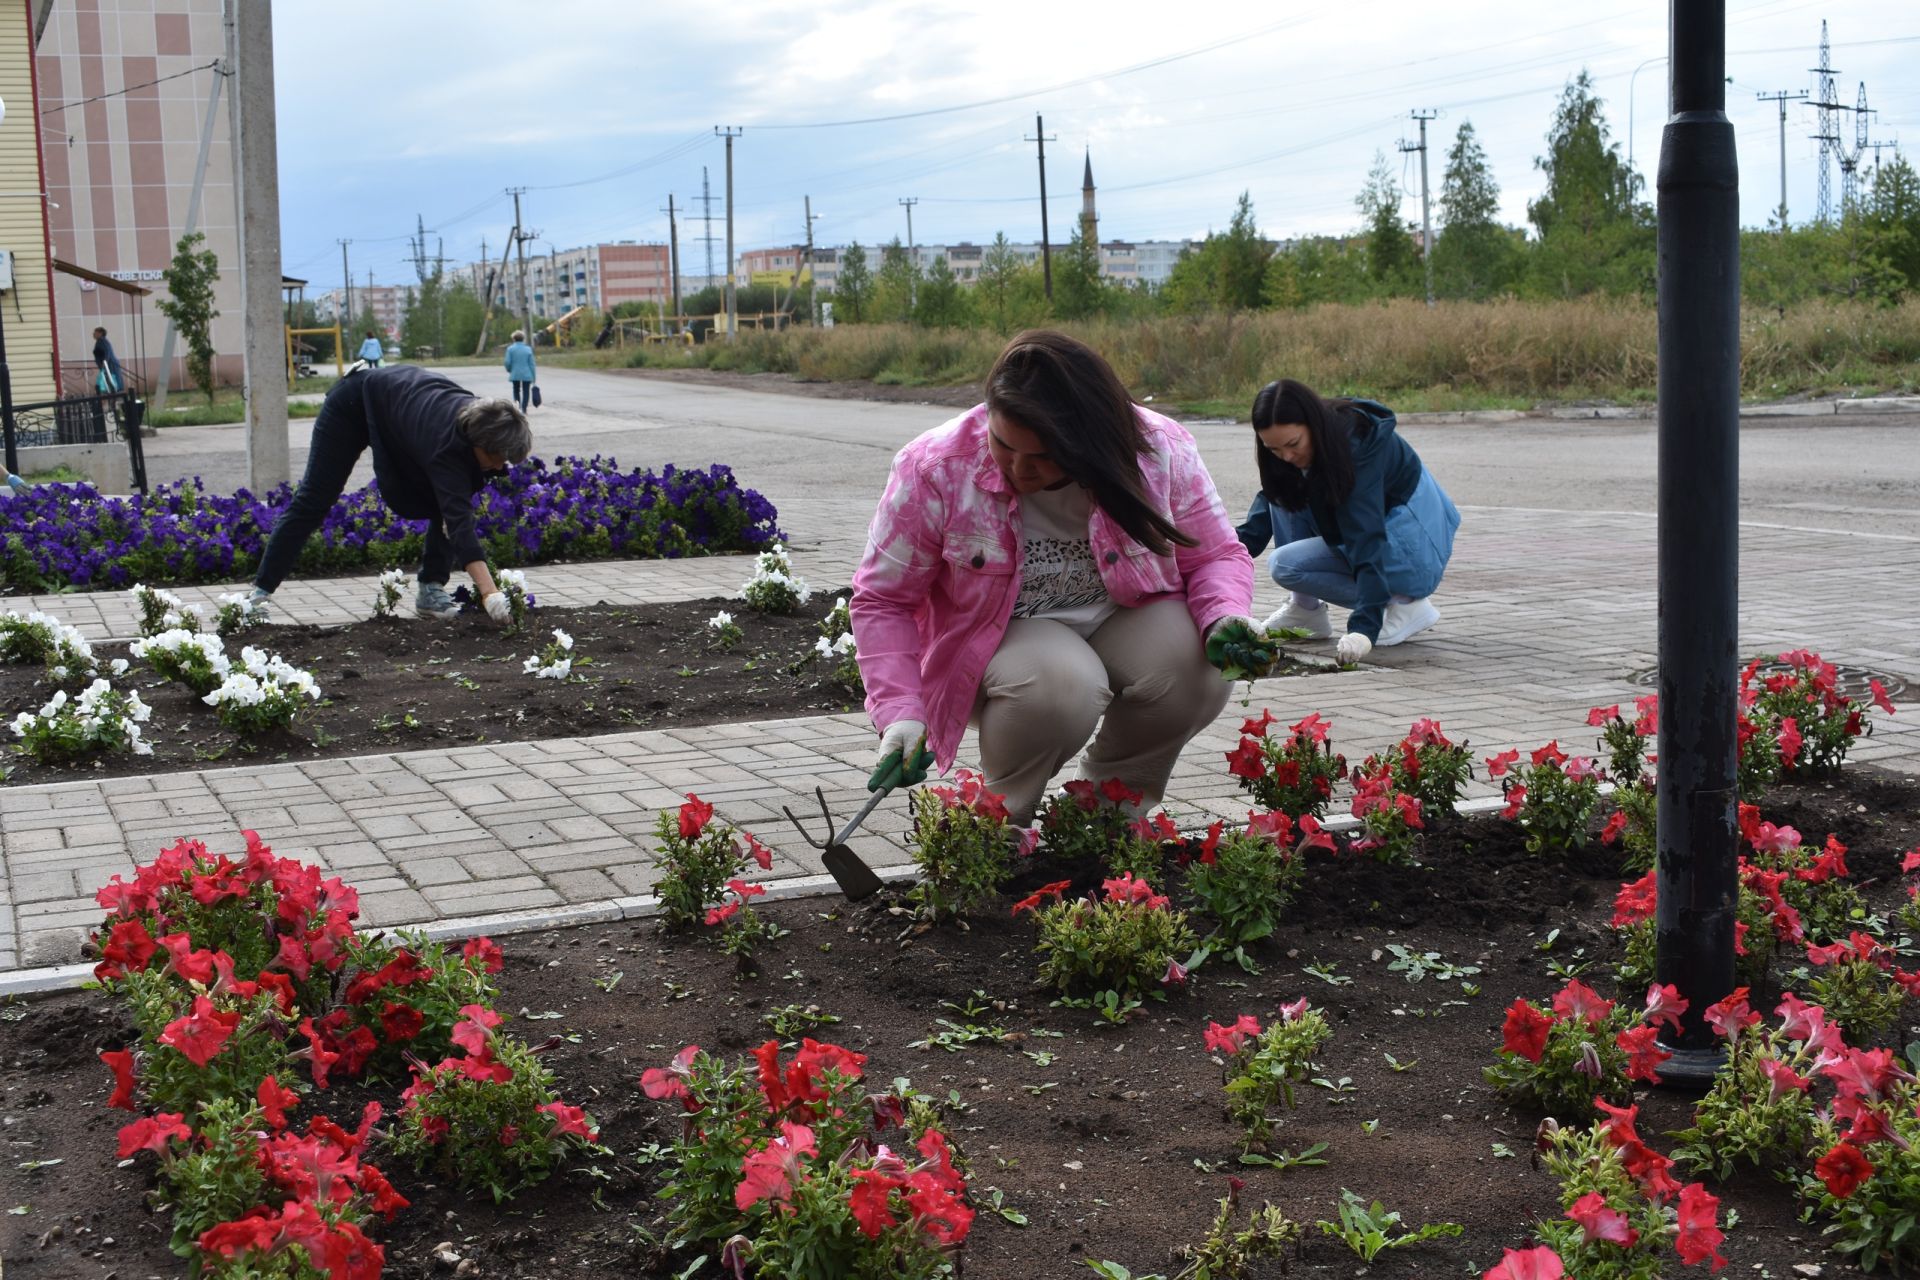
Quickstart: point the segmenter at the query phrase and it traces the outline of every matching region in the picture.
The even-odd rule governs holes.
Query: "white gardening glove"
[[[1341,665],[1352,665],[1364,660],[1375,646],[1363,633],[1349,632],[1338,641],[1336,649],[1336,658]]]
[[[902,785],[914,785],[924,780],[931,758],[925,753],[926,725],[910,718],[892,722],[882,733],[876,765],[867,785],[870,791]]]
[[[508,623],[511,617],[511,609],[509,601],[504,592],[496,591],[485,597],[483,605],[488,616],[497,623]]]

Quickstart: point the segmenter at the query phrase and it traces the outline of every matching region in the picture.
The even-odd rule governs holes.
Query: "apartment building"
[[[164,297],[162,277],[193,206],[198,230],[219,262],[212,333],[216,378],[227,383],[241,378],[243,318],[227,104],[224,96],[213,113],[208,164],[194,200],[199,141],[216,74],[209,65],[226,55],[220,0],[89,0],[73,3],[33,0],[33,16],[39,24],[32,59],[53,257],[109,279],[133,282]],[[87,359],[93,327],[104,326],[122,364],[151,383],[157,373],[166,322],[151,298],[126,295],[81,276],[57,271],[52,282],[62,358],[68,365]],[[169,375],[173,387],[187,386],[184,348],[177,345]],[[6,124],[34,118],[31,109],[15,113],[10,92]]]
[[[490,271],[494,277],[494,305],[514,314],[528,309],[533,315],[554,318],[582,305],[604,311],[625,302],[672,305],[671,254],[666,244],[623,241],[563,249],[542,244],[540,252],[528,252],[524,264],[526,297],[531,305],[522,308],[521,262],[517,256],[509,255],[503,273],[498,262],[469,264],[465,269],[476,292],[484,292]]]

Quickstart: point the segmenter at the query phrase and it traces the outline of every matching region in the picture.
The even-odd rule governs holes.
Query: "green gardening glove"
[[[902,786],[913,786],[925,781],[934,759],[933,753],[926,747],[926,730],[924,724],[910,719],[894,722],[882,735],[879,760],[867,783],[868,791],[890,790]]]
[[[1228,617],[1215,623],[1208,633],[1205,649],[1207,660],[1230,679],[1251,679],[1266,674],[1277,658],[1277,649],[1273,642],[1260,631],[1250,618]]]

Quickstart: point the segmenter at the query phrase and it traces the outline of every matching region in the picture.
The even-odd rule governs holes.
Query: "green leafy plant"
[[[211,984],[181,980],[170,967],[132,971],[115,984],[141,1034],[138,1049],[121,1057],[115,1069],[122,1086],[116,1095],[137,1096],[156,1111],[192,1114],[199,1105],[225,1097],[250,1097],[268,1075],[288,1076],[291,1065],[286,1037],[293,1018],[276,989],[222,982],[217,990]]]
[[[1482,1071],[1487,1082],[1509,1099],[1533,1105],[1553,1115],[1585,1119],[1603,1099],[1628,1099],[1634,1080],[1657,1082],[1657,1066],[1670,1055],[1656,1045],[1657,1027],[1663,1020],[1676,1026],[1687,1005],[1672,986],[1650,988],[1644,1010],[1606,1000],[1578,979],[1569,980],[1547,1008],[1517,997],[1507,1011],[1496,1061]]]
[[[1550,1120],[1541,1126],[1541,1161],[1559,1183],[1564,1216],[1538,1224],[1535,1237],[1560,1260],[1567,1276],[1588,1280],[1658,1280],[1669,1273],[1663,1267],[1665,1251],[1670,1246],[1688,1266],[1708,1265],[1715,1272],[1726,1265],[1718,1250],[1725,1237],[1718,1224],[1718,1200],[1697,1182],[1682,1185],[1671,1175],[1672,1161],[1647,1145],[1635,1130],[1637,1107],[1616,1108],[1602,1103],[1603,1119],[1591,1125],[1564,1128]]]
[[[1366,853],[1377,861],[1393,865],[1413,865],[1416,861],[1415,852],[1425,826],[1420,799],[1397,788],[1395,770],[1371,757],[1372,772],[1365,767],[1354,772],[1352,779],[1355,792],[1350,811],[1361,823],[1360,830],[1349,838],[1349,849],[1356,853]]]
[[[1219,821],[1211,825],[1197,855],[1187,868],[1187,887],[1207,916],[1216,923],[1207,945],[1212,949],[1238,948],[1271,936],[1284,918],[1305,872],[1303,850],[1311,844],[1331,850],[1332,840],[1308,817],[1301,822],[1312,831],[1297,840],[1294,825],[1282,812],[1251,816],[1246,829],[1227,834]]]
[[[250,646],[242,647],[239,667],[227,670],[218,686],[203,696],[202,701],[214,707],[222,725],[237,733],[252,734],[290,727],[309,703],[317,703],[323,694],[311,674],[266,651]]]
[[[852,697],[865,697],[865,687],[857,658],[857,646],[851,623],[848,598],[843,596],[837,599],[819,626],[820,633],[806,661],[830,663],[829,679],[847,690]]]
[[[763,1013],[761,1021],[778,1036],[789,1041],[818,1028],[839,1023],[841,1018],[825,1011],[817,1004],[802,1005],[791,1003]]]
[[[1367,776],[1388,774],[1392,790],[1412,797],[1419,802],[1422,813],[1454,815],[1462,791],[1473,774],[1472,754],[1468,743],[1452,743],[1435,720],[1424,718],[1415,721],[1406,736],[1385,754],[1368,756],[1357,772]]]
[[[1336,782],[1346,775],[1346,758],[1333,752],[1330,740],[1331,725],[1315,712],[1293,725],[1285,738],[1274,738],[1268,731],[1275,720],[1269,708],[1260,717],[1243,722],[1239,746],[1227,755],[1229,770],[1264,809],[1285,814],[1296,822],[1305,816],[1320,817],[1326,812]]]
[[[1764,982],[1777,942],[1797,937],[1801,929],[1797,918],[1780,898],[1777,887],[1769,888],[1771,874],[1744,867],[1736,901],[1735,981],[1750,989]],[[1618,893],[1610,924],[1622,941],[1623,955],[1616,967],[1616,979],[1621,990],[1639,990],[1653,982],[1655,971],[1655,945],[1654,918],[1657,908],[1657,876],[1651,869],[1635,881],[1624,884]]]
[[[1388,1209],[1377,1199],[1370,1204],[1346,1188],[1342,1188],[1338,1223],[1322,1219],[1317,1223],[1322,1233],[1340,1238],[1365,1262],[1371,1263],[1380,1253],[1438,1238],[1458,1237],[1465,1230],[1461,1225],[1453,1223],[1424,1224],[1410,1231],[1402,1231],[1402,1214]]]
[[[660,812],[656,824],[656,859],[663,872],[652,888],[660,904],[662,921],[670,930],[723,925],[744,910],[744,901],[757,886],[744,886],[729,910],[725,900],[732,882],[739,881],[750,860],[764,870],[771,868],[771,852],[749,832],[738,831],[729,824],[714,822],[714,807],[691,792],[676,813]]]
[[[1126,875],[1104,882],[1100,895],[1042,905],[1048,897],[1059,898],[1068,882],[1049,885],[1013,906],[1014,914],[1032,909],[1038,931],[1039,981],[1069,995],[1113,992],[1118,999],[1162,998],[1165,987],[1184,984],[1187,972],[1178,959],[1191,953],[1196,940],[1185,913],[1172,909],[1168,897],[1154,892],[1150,883]]]
[[[1408,983],[1417,983],[1431,976],[1438,982],[1462,981],[1480,974],[1482,970],[1478,965],[1459,965],[1447,960],[1437,951],[1417,952],[1401,944],[1388,944],[1387,951],[1394,957],[1388,964],[1389,971],[1403,973]]]
[[[1298,1252],[1302,1234],[1301,1227],[1269,1203],[1250,1213],[1246,1227],[1235,1229],[1235,1195],[1220,1199],[1217,1214],[1205,1238],[1199,1244],[1182,1246],[1177,1255],[1187,1263],[1171,1280],[1245,1280],[1254,1261],[1279,1260],[1284,1268],[1289,1251]],[[1135,1275],[1118,1263],[1088,1260],[1085,1265],[1106,1280],[1168,1280],[1162,1275]]]
[[[59,688],[37,712],[20,712],[9,725],[16,739],[15,750],[40,764],[62,764],[97,752],[151,755],[153,747],[143,738],[140,726],[150,720],[151,710],[132,690],[124,693],[112,689],[107,679],[95,679],[75,699]]]
[[[787,552],[780,543],[774,542],[757,555],[753,573],[741,589],[741,598],[756,612],[772,614],[790,613],[811,598],[811,587],[794,573]]]
[[[591,1148],[596,1144],[597,1128],[581,1108],[561,1102],[553,1093],[551,1076],[530,1048],[511,1036],[495,1034],[501,1016],[476,1004],[463,1010],[464,1020],[454,1028],[453,1039],[466,1052],[431,1066],[418,1065],[390,1140],[394,1152],[423,1172],[431,1171],[468,1191],[486,1190],[497,1203],[547,1178],[572,1150]]]
[[[402,599],[408,575],[400,569],[391,568],[383,571],[377,580],[373,612],[374,619],[394,617]]]
[[[90,644],[78,630],[52,616],[35,611],[24,615],[9,610],[0,616],[0,663],[44,666],[49,679],[58,684],[74,680],[91,680],[102,673],[94,657]],[[117,678],[125,674],[127,667],[125,660],[115,660],[104,673]]]
[[[1806,1160],[1818,1112],[1811,1090],[1825,1055],[1838,1053],[1842,1046],[1838,1027],[1828,1019],[1824,1010],[1788,993],[1778,1007],[1779,1024],[1765,1027],[1745,1024],[1744,1017],[1722,1019],[1718,1029],[1727,1042],[1725,1062],[1716,1073],[1711,1087],[1695,1106],[1692,1126],[1676,1134],[1675,1160],[1720,1182],[1728,1181],[1742,1164],[1771,1172],[1790,1174]]]
[[[214,403],[214,348],[212,340],[212,322],[220,314],[214,305],[214,290],[219,274],[218,257],[213,251],[199,248],[206,239],[201,232],[191,232],[181,237],[169,264],[163,271],[166,296],[156,300],[156,307],[169,319],[187,346],[187,370],[191,381],[206,395],[209,406]]]
[[[731,613],[723,610],[716,613],[706,624],[709,644],[723,651],[730,651],[744,639],[744,633],[735,621]]]
[[[1059,859],[1080,863],[1100,862],[1112,876],[1128,874],[1161,886],[1166,863],[1161,841],[1179,841],[1179,832],[1163,812],[1151,823],[1137,816],[1144,805],[1145,795],[1116,778],[1097,783],[1077,778],[1064,784],[1063,790],[1047,798],[1037,818],[1038,848]]]
[[[1243,1014],[1227,1027],[1210,1021],[1203,1038],[1203,1051],[1225,1057],[1225,1087],[1228,1114],[1245,1129],[1248,1150],[1266,1150],[1273,1133],[1273,1109],[1282,1104],[1290,1111],[1295,1105],[1294,1086],[1307,1080],[1313,1068],[1312,1058],[1332,1035],[1324,1016],[1303,999],[1281,1007],[1277,1018],[1263,1029],[1255,1016]]]
[[[175,628],[144,637],[130,645],[129,652],[134,658],[143,660],[158,674],[185,687],[196,696],[203,697],[221,685],[231,669],[221,638],[215,634]]]
[[[933,921],[947,920],[970,911],[995,895],[1011,874],[1015,855],[1024,849],[1023,834],[1010,826],[1004,797],[987,789],[981,776],[965,769],[958,771],[955,787],[925,786],[912,795],[914,826],[908,840],[922,878],[909,893],[923,917]]]
[[[673,1144],[669,1175],[660,1195],[668,1201],[668,1247],[700,1254],[686,1276],[717,1255],[723,1271],[766,1276],[845,1277],[849,1280],[929,1280],[953,1273],[952,1255],[963,1245],[974,1219],[963,1170],[929,1103],[902,1079],[885,1091],[867,1094],[861,1085],[866,1056],[808,1038],[786,1063],[775,1040],[755,1049],[756,1069],[734,1068],[690,1045],[665,1066],[646,1070],[641,1087],[650,1099],[677,1102],[688,1123]]]
[[[1601,771],[1589,756],[1568,756],[1554,741],[1532,751],[1530,765],[1517,765],[1520,753],[1516,748],[1486,759],[1490,776],[1500,780],[1507,803],[1500,816],[1518,823],[1526,832],[1526,847],[1530,853],[1562,853],[1586,846],[1588,824],[1598,802]]]

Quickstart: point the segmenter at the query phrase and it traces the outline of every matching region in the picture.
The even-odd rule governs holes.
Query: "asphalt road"
[[[790,531],[837,527],[872,510],[893,452],[913,436],[953,415],[947,408],[837,400],[682,384],[587,371],[547,370],[540,377],[546,405],[532,414],[539,454],[607,454],[628,465],[728,463],[744,483],[769,494]],[[1743,419],[1741,436],[1742,520],[1767,524],[1920,538],[1920,414]],[[1405,425],[1402,431],[1457,503],[1464,506],[1655,513],[1657,433],[1653,420],[1577,421],[1528,420]],[[169,428],[147,446],[150,476],[156,480],[199,474],[213,488],[233,488],[247,483],[243,437],[239,427]],[[1251,434],[1245,426],[1201,422],[1193,428],[1224,499],[1237,515],[1254,490]],[[448,373],[478,392],[496,390],[494,371],[464,367]],[[303,465],[310,420],[290,423],[295,473]]]

